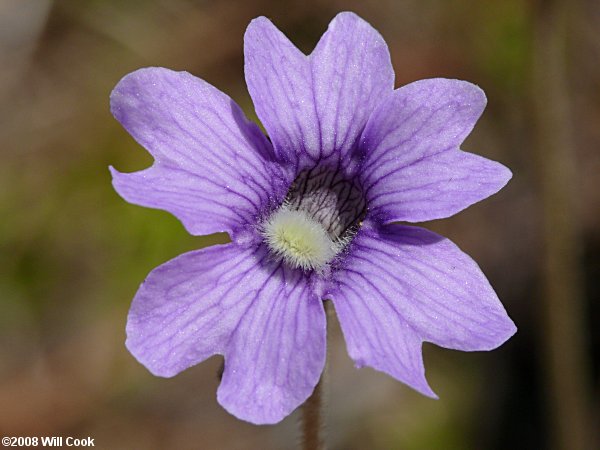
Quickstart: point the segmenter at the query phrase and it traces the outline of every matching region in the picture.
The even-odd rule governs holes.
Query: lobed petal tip
[[[305,402],[313,392],[314,388],[309,391],[307,390],[302,397],[292,401],[283,393],[275,389],[268,396],[268,402],[257,403],[255,398],[253,401],[246,398],[240,398],[239,391],[229,392],[222,381],[217,391],[217,401],[228,413],[241,420],[257,425],[273,425],[279,423]],[[315,387],[318,380],[315,383]]]
[[[289,412],[275,415],[271,414],[266,414],[265,412],[259,413],[253,411],[251,412],[244,408],[240,408],[235,404],[229,404],[227,397],[222,394],[220,388],[217,391],[217,402],[230,414],[240,420],[248,422],[254,425],[272,425],[279,422],[289,414]]]
[[[501,347],[508,342],[510,338],[514,336],[518,330],[515,324],[509,316],[504,311],[504,317],[496,319],[500,322],[505,322],[500,324],[496,324],[496,333],[487,340],[481,340],[478,345],[473,345],[469,348],[460,348],[459,350],[468,352],[477,351],[486,351],[484,352],[495,350]]]
[[[513,177],[512,171],[502,164],[496,161],[490,160],[486,158],[486,163],[488,166],[490,171],[486,183],[488,186],[487,192],[482,190],[482,193],[486,193],[488,194],[481,197],[477,202],[496,194],[506,186]]]
[[[336,22],[342,22],[340,21],[348,22],[352,22],[357,23],[364,24],[376,31],[371,25],[370,23],[360,16],[353,11],[343,11],[336,14],[331,21],[330,25]]]
[[[258,16],[250,21],[246,29],[244,36],[244,41],[254,37],[260,33],[265,31],[265,29],[275,29],[278,31],[280,31],[267,16]]]
[[[148,91],[148,84],[152,85],[156,83],[157,78],[161,78],[173,74],[184,74],[191,75],[185,71],[175,71],[163,67],[149,66],[132,71],[121,78],[117,83],[111,92],[110,97],[110,105],[112,114],[120,121],[119,117],[117,117],[119,111],[122,106],[126,106],[132,100],[131,97],[136,97],[140,90]]]
[[[500,347],[506,343],[509,339],[515,335],[518,330],[517,326],[511,318],[507,314],[506,319],[507,321],[506,328],[503,333],[499,335],[499,338],[496,346],[489,349],[492,350]]]
[[[172,370],[162,365],[158,364],[156,359],[150,359],[147,357],[145,349],[139,345],[139,340],[132,337],[128,326],[127,334],[128,334],[125,342],[125,346],[132,356],[153,375],[162,378],[172,378],[186,368],[179,370]]]
[[[507,167],[499,163],[501,167],[501,171],[503,172],[502,177],[503,179],[503,183],[500,189],[507,185],[509,181],[513,178],[513,172]]]
[[[425,394],[425,395],[434,400],[438,400],[441,398],[434,392],[432,390],[430,394]]]
[[[343,33],[347,30],[354,28],[361,29],[367,33],[378,45],[383,47],[387,53],[389,53],[387,49],[387,44],[385,40],[378,30],[373,27],[370,23],[352,11],[343,11],[334,16],[328,26],[328,32],[336,32]],[[338,27],[342,27],[344,28],[338,31],[334,29]],[[389,64],[391,68],[391,60]],[[393,76],[393,69],[392,71],[391,70]]]
[[[112,179],[112,183],[116,188],[115,184],[117,181],[117,179],[119,176],[126,175],[126,174],[120,171],[113,166],[109,164],[108,169],[110,174],[111,174]]]
[[[469,106],[475,110],[481,110],[480,115],[487,104],[487,97],[484,90],[479,86],[473,83],[464,80],[449,78],[428,78],[415,81],[408,84],[397,89],[397,92],[407,89],[413,90],[418,89],[423,89],[427,91],[443,93],[443,97],[449,100],[453,99],[463,106]]]
[[[344,11],[337,13],[332,20],[331,19],[330,25],[337,21],[341,21],[345,20],[357,22],[366,22],[365,20],[352,11]]]
[[[247,28],[249,28],[252,24],[265,23],[272,24],[272,22],[268,17],[264,16],[257,16],[257,17],[252,19],[249,24]]]
[[[439,400],[440,398],[439,397],[433,390],[429,385],[426,379],[423,379],[421,383],[413,385],[408,385],[410,386],[418,392],[423,395],[434,400]]]
[[[353,361],[355,369],[361,369],[367,367],[369,367],[379,372],[386,374],[410,387],[416,391],[430,398],[438,400],[439,398],[429,385],[425,377],[424,373],[418,374],[410,374],[412,375],[411,379],[408,378],[392,371],[387,368],[369,362],[367,357],[358,355],[354,349],[347,346],[347,351]]]
[[[445,80],[450,84],[454,84],[455,89],[462,90],[466,92],[470,92],[472,96],[477,98],[483,100],[487,101],[487,97],[484,90],[478,85],[474,83],[465,80],[455,79],[450,78]]]

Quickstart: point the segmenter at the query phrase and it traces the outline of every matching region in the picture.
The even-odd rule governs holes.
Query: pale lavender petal
[[[366,22],[352,13],[341,13],[334,18],[312,54],[308,57],[303,54],[267,19],[263,17],[253,20],[246,31],[245,40],[245,66],[246,80],[258,115],[274,143],[275,150],[284,158],[300,165],[344,157],[354,148],[369,116],[381,98],[392,93],[394,76],[387,47],[382,37]]]
[[[322,37],[310,57],[313,77],[314,100],[319,119],[322,157],[326,158],[335,151],[340,159],[347,157],[350,150],[354,149],[368,119],[375,108],[385,97],[392,94],[394,85],[394,73],[387,45],[381,35],[368,23],[353,13],[345,12],[337,15],[330,23],[327,31]]]
[[[362,282],[358,284],[346,282],[342,278],[336,288],[331,291],[330,296],[335,306],[336,313],[344,335],[349,356],[354,360],[357,367],[369,366],[385,373],[408,385],[423,394],[435,398],[437,397],[427,383],[422,354],[422,340],[417,332],[398,313],[394,306],[378,296],[372,285]]]
[[[473,84],[459,80],[431,79],[412,83],[397,90],[377,107],[370,119],[363,134],[361,149],[365,158],[362,176],[371,215],[384,222],[401,221],[417,222],[447,217],[495,193],[503,187],[511,177],[511,172],[501,164],[476,155],[460,151],[459,146],[470,132],[485,107],[486,99],[483,91]]]
[[[214,354],[224,354],[231,335],[240,319],[256,296],[265,279],[259,267],[260,257],[250,250],[243,250],[234,244],[225,244],[185,253],[154,269],[140,287],[132,303],[128,318],[126,345],[133,355],[155,375],[167,377],[173,376],[185,369],[200,362]]]
[[[258,424],[275,423],[281,420],[307,399],[314,389],[324,368],[326,352],[326,320],[322,301],[309,284],[302,272],[281,266],[269,271],[257,297],[245,314],[228,345],[223,378],[217,394],[219,403],[238,418]]]
[[[146,68],[129,74],[118,83],[111,96],[111,111],[132,136],[151,153],[155,160],[154,164],[148,169],[130,174],[124,174],[112,169],[114,187],[127,201],[144,206],[167,210],[179,218],[190,233],[196,235],[224,231],[231,232],[243,225],[254,221],[273,199],[278,200],[285,195],[287,178],[272,161],[272,148],[257,126],[247,121],[240,109],[230,98],[204,81],[185,72],[176,72],[161,68]]]
[[[319,136],[318,121],[312,97],[310,66],[307,57],[290,42],[286,36],[265,17],[260,17],[251,21],[244,36],[245,77],[249,92],[253,100],[256,112],[272,141],[276,152],[281,159],[297,164],[304,155],[314,154],[318,152]]]
[[[366,364],[392,375],[423,393],[432,395],[424,379],[422,363],[418,351],[422,341],[432,342],[443,347],[466,351],[490,350],[499,346],[515,333],[516,329],[489,283],[475,262],[447,239],[421,228],[390,224],[379,231],[362,229],[352,242],[351,247],[341,266],[335,273],[328,292],[334,302],[351,356],[360,364]]]
[[[309,396],[317,383],[325,362],[325,316],[322,303],[302,272],[289,270],[271,260],[265,249],[244,249],[232,243],[186,253],[153,270],[135,295],[128,319],[126,344],[131,353],[155,375],[169,377],[216,354],[225,354],[225,370],[218,396],[220,403],[237,417],[255,423],[274,423],[286,416]]]
[[[365,186],[371,216],[385,223],[400,221],[418,222],[447,217],[452,215],[479,201],[492,195],[505,186],[511,177],[511,172],[503,165],[477,155],[458,150],[451,150],[421,159],[394,171],[394,164],[389,161],[382,161],[378,169],[371,172],[370,176],[373,182]]]

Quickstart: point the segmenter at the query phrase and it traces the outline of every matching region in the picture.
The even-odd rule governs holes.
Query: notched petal
[[[368,366],[385,373],[408,385],[422,394],[432,398],[438,398],[426,380],[422,352],[422,339],[410,326],[391,306],[381,299],[375,302],[367,294],[370,288],[364,282],[358,285],[342,282],[330,293],[345,339],[348,353],[358,368]]]
[[[392,92],[394,76],[388,49],[382,37],[368,23],[351,13],[342,13],[334,18],[313,52],[307,57],[294,46],[285,35],[266,18],[254,19],[246,31],[244,48],[246,81],[258,115],[273,141],[276,152],[283,160],[292,162],[301,169],[318,161],[338,161],[348,156],[354,149],[370,114],[381,99]]]
[[[500,164],[472,154],[460,151],[459,146],[470,132],[486,106],[486,96],[480,88],[463,80],[431,79],[412,83],[399,89],[379,105],[369,120],[362,137],[361,149],[364,159],[361,175],[373,217],[385,223],[396,221],[418,222],[448,217],[496,192],[504,186],[510,178],[510,171]]]
[[[289,177],[280,166],[274,163],[271,145],[257,127],[247,120],[237,105],[227,96],[207,83],[185,72],[176,72],[161,68],[146,68],[129,74],[118,83],[111,96],[111,111],[131,135],[152,154],[156,161],[151,168],[134,174],[121,174],[113,170],[114,186],[128,200],[141,205],[164,209],[176,215],[192,234],[208,234],[220,231],[232,231],[254,220],[273,199],[284,196]]]
[[[280,421],[308,398],[318,381],[325,363],[325,316],[322,303],[303,272],[290,270],[271,260],[264,248],[242,248],[232,243],[186,253],[160,266],[151,272],[138,291],[131,306],[127,326],[127,347],[134,356],[155,375],[169,377],[216,354],[225,355],[225,367],[218,393],[218,401],[236,417],[254,423],[274,423]]]
[[[233,244],[224,244],[183,254],[153,270],[140,287],[133,300],[127,322],[127,347],[133,355],[155,375],[169,377],[216,354],[223,354],[232,332],[247,308],[251,298],[258,257],[250,250],[242,250]]]
[[[456,149],[447,151],[418,160],[392,173],[392,164],[383,167],[378,180],[366,188],[366,195],[368,199],[371,216],[380,222],[387,223],[399,221],[418,222],[448,217],[496,193],[506,185],[512,176],[511,171],[501,164],[483,157]]]
[[[326,320],[322,302],[302,272],[278,264],[270,269],[270,274],[261,287],[260,292],[236,328],[226,351],[224,373],[217,395],[219,403],[232,414],[241,419],[257,424],[269,424],[279,422],[307,399],[314,389],[324,368],[326,349]]]
[[[476,263],[447,239],[421,228],[396,225],[389,225],[379,230],[362,230],[352,243],[349,254],[335,273],[328,292],[332,296],[351,356],[359,361],[391,375],[428,395],[421,356],[421,343],[427,341],[443,347],[465,351],[490,350],[500,346],[515,333],[516,328]]]
[[[314,100],[319,120],[320,129],[321,157],[326,158],[334,154],[340,159],[347,158],[354,149],[370,115],[383,98],[393,93],[394,73],[388,48],[382,36],[370,24],[353,13],[345,12],[337,15],[330,23],[327,31],[322,37],[310,57],[313,79]]]

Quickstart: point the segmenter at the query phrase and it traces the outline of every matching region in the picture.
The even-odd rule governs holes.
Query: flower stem
[[[328,363],[326,362],[324,370],[312,394],[301,407],[302,413],[302,450],[325,450],[325,446],[323,438],[323,427],[324,423],[323,416],[323,395],[324,385],[326,381]],[[330,321],[330,317],[332,313],[331,302],[326,300],[324,307],[327,320],[327,336],[329,336]]]
[[[302,418],[303,450],[324,450],[322,438],[322,390],[323,376],[322,376],[315,388],[312,394],[302,406]]]

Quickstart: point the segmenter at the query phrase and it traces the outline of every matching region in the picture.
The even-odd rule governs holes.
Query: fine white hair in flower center
[[[322,224],[305,211],[290,208],[289,205],[284,204],[263,224],[262,231],[266,244],[274,255],[281,258],[292,267],[307,270],[321,270],[344,248],[344,241],[339,239],[334,240]]]

